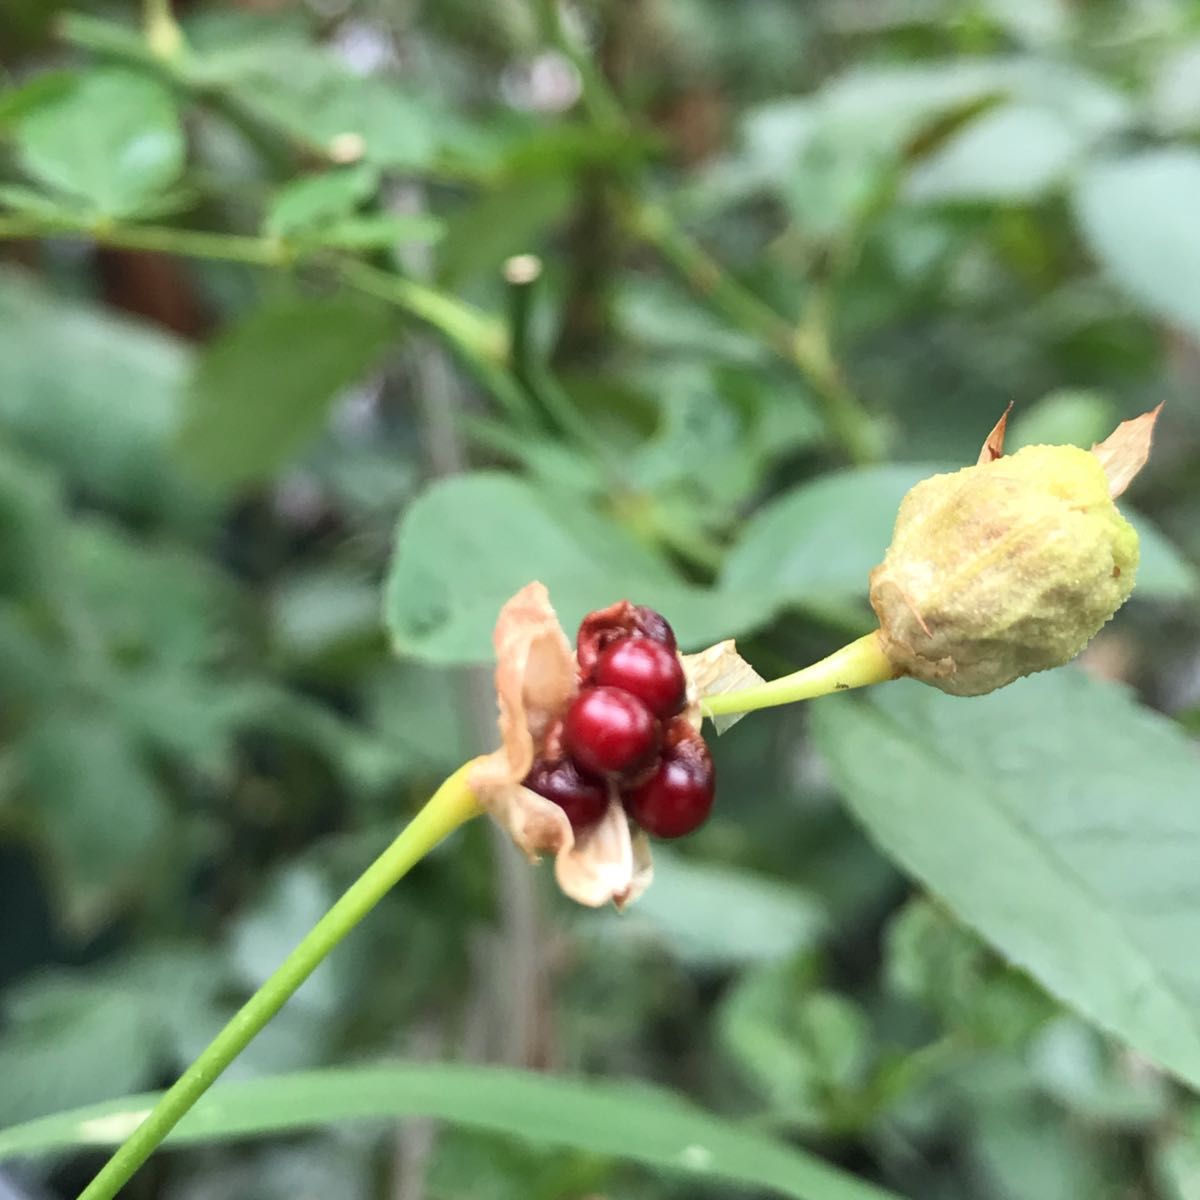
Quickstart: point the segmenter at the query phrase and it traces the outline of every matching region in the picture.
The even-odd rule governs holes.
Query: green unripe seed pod
[[[1034,672],[1060,666],[1075,657],[1132,593],[1138,560],[1138,536],[1112,501],[1113,482],[1098,454],[1070,446],[1029,446],[1013,454],[921,481],[903,499],[886,559],[870,575],[870,601],[880,622],[883,649],[898,670],[955,695],[981,695]]]

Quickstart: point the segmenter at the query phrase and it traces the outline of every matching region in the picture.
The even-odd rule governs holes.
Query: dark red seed
[[[678,713],[684,706],[686,683],[683,670],[677,655],[663,644],[648,637],[631,636],[610,643],[600,655],[592,672],[592,678],[596,684],[621,688],[643,701],[657,717],[665,719]]]
[[[661,614],[645,606],[634,605],[626,599],[603,609],[594,611],[586,616],[580,626],[576,642],[578,662],[584,678],[588,679],[600,654],[609,644],[624,637],[635,636],[647,637],[664,645],[673,652],[677,648],[673,629]]]
[[[649,708],[632,694],[614,687],[591,687],[583,690],[570,705],[564,722],[563,741],[569,754],[584,771],[602,775],[629,774],[645,767],[658,752],[661,729]]]
[[[539,759],[524,781],[524,786],[559,805],[564,811],[573,828],[578,831],[598,822],[608,808],[608,789],[604,782],[584,776],[570,759],[563,759],[556,762]]]
[[[692,832],[705,822],[711,811],[715,793],[715,771],[706,745],[698,736],[680,741],[665,752],[657,772],[647,781],[625,793],[623,799],[627,811],[636,824],[653,836],[666,839],[677,838]]]

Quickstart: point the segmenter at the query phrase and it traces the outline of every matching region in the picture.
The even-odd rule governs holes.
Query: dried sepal
[[[1161,402],[1157,407],[1135,418],[1121,422],[1109,437],[1092,447],[1092,452],[1099,460],[1108,480],[1110,496],[1115,499],[1123,493],[1148,460],[1151,448],[1154,429],[1162,407]]]
[[[651,883],[653,870],[648,840],[644,833],[631,834],[629,822],[618,796],[614,793],[604,816],[599,822],[583,830],[575,837],[573,846],[560,850],[555,860],[555,876],[561,890],[579,903],[599,908],[611,901],[620,909],[638,898]]]
[[[1008,406],[989,434],[984,443],[977,461],[977,465],[994,461],[1002,456],[1008,418],[1013,408],[1011,401]]]
[[[484,808],[503,826],[523,852],[535,862],[543,854],[553,854],[558,885],[573,899],[588,906],[601,906],[613,900],[619,907],[636,898],[649,884],[652,872],[646,838],[632,835],[618,796],[613,791],[605,817],[576,836],[562,808],[521,784],[577,692],[576,658],[553,610],[545,586],[534,581],[506,602],[498,617],[493,639],[497,660],[495,677],[501,747],[478,761],[470,776],[471,786]]]
[[[701,702],[704,697],[743,689],[761,684],[765,680],[737,653],[735,641],[731,639],[716,644],[696,653],[680,657],[688,683],[686,715],[695,728],[699,729],[702,717]],[[736,713],[712,718],[715,730],[719,735],[741,720],[745,713]]]

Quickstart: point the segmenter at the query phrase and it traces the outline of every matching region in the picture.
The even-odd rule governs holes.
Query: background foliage
[[[1016,401],[1010,442],[1094,442],[1121,419],[1168,401],[1153,463],[1131,492],[1144,550],[1136,598],[1074,668],[964,702],[907,684],[748,719],[719,742],[719,810],[701,834],[658,856],[656,885],[627,917],[574,910],[480,823],[424,864],[314,977],[234,1068],[246,1088],[224,1117],[197,1111],[192,1137],[218,1140],[154,1160],[130,1197],[714,1197],[780,1194],[855,1200],[869,1183],[924,1200],[1195,1200],[1200,1194],[1200,798],[1197,572],[1200,550],[1200,7],[1190,0],[935,0],[931,4],[699,0],[179,3],[183,46],[161,5],[9,1],[0,29],[0,1127],[161,1085],[174,1076],[449,770],[491,741],[488,632],[500,601],[533,576],[546,581],[566,623],[622,595],[663,608],[691,648],[732,634],[766,675],[809,661],[870,626],[864,590],[904,490],[931,469],[970,461],[1001,409]],[[0,1165],[0,1189],[31,1197],[73,1196],[100,1160],[87,1149]],[[250,1143],[221,1134],[309,1126],[341,1112],[378,1119]],[[499,1087],[467,1065],[497,1062],[550,1073]],[[272,1084],[269,1076],[347,1064],[368,1073]],[[59,1128],[6,1145],[9,1151],[78,1137]],[[605,1076],[591,1091],[557,1077]]]

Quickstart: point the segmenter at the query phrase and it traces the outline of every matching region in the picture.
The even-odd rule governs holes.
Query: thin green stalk
[[[293,251],[280,239],[141,225],[123,226],[104,224],[91,226],[77,231],[99,243],[118,248],[152,251],[188,257],[267,266],[285,265],[293,260]]]
[[[829,431],[851,461],[862,464],[877,460],[880,448],[872,420],[846,382],[831,351],[826,323],[812,318],[797,328],[736,281],[710,256],[675,224],[670,214],[659,205],[645,205],[634,209],[629,220],[634,232],[655,249],[679,272],[686,282],[734,324],[763,341],[775,354],[799,370],[812,387]]]
[[[508,339],[502,323],[497,319],[457,299],[411,279],[385,271],[355,259],[343,259],[338,266],[342,278],[360,290],[391,303],[438,330],[463,352],[483,365],[496,366],[506,364],[508,357]]]
[[[899,674],[884,652],[878,629],[843,647],[819,662],[786,676],[750,688],[704,697],[700,703],[705,716],[716,716],[743,713],[815,698],[835,692],[887,681]]]
[[[284,265],[292,260],[292,250],[280,240],[149,225],[118,225],[107,221],[88,224],[17,216],[0,218],[0,239],[44,237],[81,237],[109,247],[153,251],[188,257],[269,266]]]
[[[170,0],[143,0],[144,28],[147,43],[155,57],[167,62],[177,57],[185,47],[182,32],[172,13]]]
[[[358,878],[159,1101],[83,1192],[78,1200],[111,1200],[192,1106],[340,942],[416,863],[452,832],[481,811],[467,779],[474,763],[468,763],[450,776],[387,849]]]
[[[583,103],[594,124],[611,129],[626,129],[629,124],[623,108],[591,56],[572,36],[564,20],[560,0],[538,0],[537,7],[544,37],[572,63],[579,77]]]

